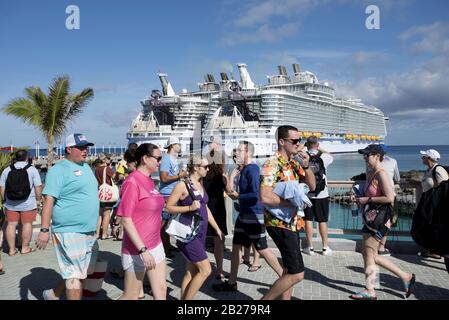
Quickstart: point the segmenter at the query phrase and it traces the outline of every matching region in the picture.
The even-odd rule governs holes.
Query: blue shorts
[[[61,273],[62,279],[86,279],[89,270],[91,273],[95,265],[98,254],[98,244],[95,236],[95,232],[89,233],[53,233],[52,236],[58,263]]]

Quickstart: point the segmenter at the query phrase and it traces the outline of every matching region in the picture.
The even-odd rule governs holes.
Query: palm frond
[[[93,98],[94,96],[94,92],[92,88],[87,88],[78,94],[70,96],[70,102],[67,111],[66,118],[68,121],[72,121],[76,116],[80,114],[87,105]]]
[[[42,129],[47,131],[51,134],[57,137],[61,135],[65,131],[66,127],[66,123],[65,118],[67,111],[67,105],[69,101],[69,96],[70,84],[68,76],[63,76],[54,79],[51,86],[49,88],[47,108],[47,118],[43,120],[43,127]]]
[[[25,88],[25,92],[30,101],[32,101],[38,106],[42,109],[44,109],[46,105],[47,101],[47,97],[45,93],[42,91],[40,87],[27,87],[29,88]]]
[[[30,100],[25,98],[16,98],[9,102],[2,110],[7,114],[23,120],[23,121],[37,127],[40,127],[41,111],[40,107]]]

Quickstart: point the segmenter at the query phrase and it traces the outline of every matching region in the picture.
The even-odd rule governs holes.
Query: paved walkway
[[[350,294],[363,288],[363,260],[359,253],[347,251],[334,251],[333,256],[329,257],[317,253],[313,256],[304,255],[306,269],[305,280],[295,286],[294,299],[315,300],[347,300]],[[46,250],[25,255],[18,255],[11,257],[4,253],[3,257],[6,273],[0,276],[0,300],[27,300],[43,299],[42,291],[56,285],[60,279],[54,249],[50,244]],[[417,277],[416,294],[409,299],[429,300],[434,299],[449,299],[449,275],[445,268],[443,260],[423,259],[415,255],[394,255],[390,258],[404,270],[415,273]],[[262,268],[256,272],[248,272],[246,265],[241,265],[239,272],[238,285],[239,291],[235,293],[218,293],[211,290],[211,285],[218,281],[211,276],[197,295],[197,299],[209,300],[224,299],[260,299],[277,277],[262,258]],[[169,299],[180,299],[180,285],[185,269],[185,264],[182,256],[179,252],[174,259],[167,259],[168,269],[168,293]],[[401,281],[383,269],[380,275],[381,288],[377,292],[379,300],[403,300]],[[120,266],[120,247],[121,243],[110,240],[100,241],[100,257],[109,262],[108,270],[114,267]],[[123,291],[123,281],[114,278],[108,273],[105,278],[102,289],[95,299],[117,299]],[[225,252],[224,270],[230,270],[230,252]],[[208,253],[210,260],[214,261],[212,253]],[[150,295],[146,294],[146,299],[153,299]],[[275,253],[279,256],[279,252],[275,249]],[[226,241],[230,245],[230,238]]]

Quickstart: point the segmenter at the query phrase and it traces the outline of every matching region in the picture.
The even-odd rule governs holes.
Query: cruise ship
[[[220,73],[221,81],[217,84],[212,74],[205,75],[205,81],[198,84],[199,90],[192,93],[184,89],[179,93],[175,93],[165,73],[158,73],[163,91],[153,90],[151,96],[142,100],[142,110],[132,124],[127,136],[128,141],[137,143],[150,142],[163,147],[170,136],[176,136],[180,139],[183,153],[187,154],[201,149],[211,137],[220,136],[226,154],[230,154],[241,139],[251,141],[255,146],[257,157],[264,157],[272,154],[276,150],[275,131],[279,125],[291,125],[299,128],[302,139],[314,134],[320,139],[322,147],[332,153],[351,153],[372,143],[383,143],[387,134],[386,129],[386,118],[381,110],[373,106],[367,105],[358,99],[346,99],[337,97],[334,89],[326,82],[320,82],[312,72],[300,70],[299,64],[293,64],[293,74],[289,76],[285,66],[278,66],[278,75],[267,76],[268,84],[256,86],[251,78],[246,64],[237,64],[240,76],[240,81],[228,77],[227,73]]]

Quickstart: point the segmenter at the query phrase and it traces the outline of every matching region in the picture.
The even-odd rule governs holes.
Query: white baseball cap
[[[440,158],[440,153],[437,151],[433,149],[431,149],[424,151],[420,151],[420,154],[424,156],[426,156],[435,161],[439,160]]]
[[[180,144],[180,142],[178,138],[174,136],[170,136],[165,147],[163,148],[167,149],[170,145],[176,144]]]

